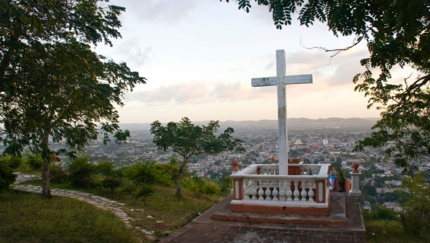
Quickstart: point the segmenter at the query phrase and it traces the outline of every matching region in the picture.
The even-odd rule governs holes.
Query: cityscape
[[[361,189],[363,193],[363,208],[370,210],[378,205],[393,209],[396,211],[400,210],[399,204],[401,199],[394,191],[402,187],[402,168],[395,165],[391,159],[384,160],[383,148],[367,148],[363,151],[353,151],[357,141],[366,138],[371,132],[371,128],[377,119],[369,119],[353,118],[349,119],[335,118],[313,120],[302,118],[288,119],[289,158],[300,158],[306,164],[324,163],[343,168],[348,176],[353,162],[358,162],[360,166],[362,184]],[[234,159],[238,159],[240,169],[252,164],[272,163],[272,156],[277,157],[278,137],[277,121],[263,120],[261,121],[243,121],[239,122],[231,121],[220,122],[220,132],[229,126],[235,129],[234,136],[244,141],[245,153],[226,152],[215,155],[202,154],[191,157],[187,165],[188,171],[192,174],[202,177],[220,181],[226,176],[231,175],[231,164]],[[96,162],[102,160],[112,161],[118,167],[140,162],[151,161],[161,163],[167,163],[173,158],[181,159],[178,155],[169,150],[165,151],[158,150],[153,142],[150,132],[150,124],[122,124],[122,129],[128,129],[132,135],[127,144],[118,145],[114,143],[104,145],[101,140],[92,141],[85,152]],[[428,157],[418,158],[414,163],[426,176],[430,171],[430,161]],[[202,125],[208,122],[196,122],[197,125]]]

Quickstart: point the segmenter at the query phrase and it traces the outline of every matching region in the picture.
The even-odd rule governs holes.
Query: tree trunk
[[[50,161],[50,152],[48,143],[49,138],[49,134],[44,134],[43,138],[42,139],[42,145],[41,143],[42,149],[42,156],[44,163],[43,162],[42,177],[42,182],[43,180],[42,189],[42,196],[46,198],[50,198],[52,197],[50,189],[49,169]]]
[[[176,178],[176,196],[177,198],[181,198],[182,197],[181,186],[181,181],[183,170],[184,169],[187,162],[188,158],[184,156],[183,158],[183,162],[181,166],[179,167],[178,174]]]
[[[179,169],[178,174],[176,178],[176,196],[177,198],[181,198],[182,196],[181,189],[181,185],[182,169],[182,165]]]

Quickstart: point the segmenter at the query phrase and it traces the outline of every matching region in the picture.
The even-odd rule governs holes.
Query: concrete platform
[[[261,215],[237,213],[232,213],[228,210],[231,197],[228,197],[185,226],[159,241],[165,243],[170,242],[189,243],[194,242],[211,243],[209,242],[260,243],[301,243],[305,242],[324,243],[332,243],[351,242],[362,243],[366,242],[365,229],[362,217],[360,204],[355,197],[345,196],[345,193],[333,192],[331,196],[332,203],[330,209],[330,215],[326,217],[309,216],[267,215]],[[215,220],[211,217],[224,217],[224,220],[236,220],[234,221],[227,221]],[[256,219],[261,219],[261,223],[253,222],[249,220],[250,217]]]

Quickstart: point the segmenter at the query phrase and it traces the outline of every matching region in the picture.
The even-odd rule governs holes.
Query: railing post
[[[315,202],[319,203],[323,203],[327,202],[326,194],[327,186],[327,180],[315,180],[316,188],[315,198]]]
[[[233,199],[236,200],[241,200],[244,198],[243,191],[243,178],[233,178],[232,181],[233,188],[232,191]],[[238,166],[238,162],[235,158],[232,163],[232,174],[235,174],[240,171],[239,167]]]
[[[359,189],[360,182],[359,179],[361,173],[358,170],[359,164],[356,162],[354,162],[352,166],[353,170],[351,174],[351,190],[349,191],[349,195],[354,196],[361,196],[361,192]]]

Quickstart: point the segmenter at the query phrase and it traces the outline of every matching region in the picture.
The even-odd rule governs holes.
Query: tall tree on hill
[[[123,105],[122,99],[125,93],[132,90],[138,83],[145,83],[145,79],[129,69],[125,63],[118,64],[92,51],[90,44],[95,45],[100,42],[111,45],[110,38],[120,37],[118,29],[121,25],[117,16],[126,9],[116,6],[100,7],[95,0],[74,0],[68,1],[46,0],[0,0],[0,121],[3,125],[2,130],[6,154],[20,154],[27,146],[34,152],[41,153],[44,161],[42,176],[43,180],[42,195],[50,198],[49,164],[56,159],[50,148],[51,143],[59,144],[70,151],[82,149],[91,139],[97,139],[97,135],[102,133],[106,144],[109,140],[109,134],[114,134],[115,142],[123,142],[130,135],[127,130],[123,131],[119,128],[118,113],[113,105]]]
[[[363,93],[368,99],[368,108],[374,106],[381,111],[381,118],[373,127],[374,132],[367,138],[359,142],[356,150],[362,150],[366,146],[380,147],[385,146],[389,142],[394,142],[395,146],[385,148],[386,158],[394,157],[396,163],[405,168],[404,172],[410,172],[410,162],[417,157],[430,154],[430,86],[430,2],[426,0],[365,0],[361,1],[351,0],[336,1],[330,0],[254,0],[259,5],[268,6],[273,18],[275,26],[279,29],[292,23],[292,15],[298,12],[298,19],[301,25],[308,27],[316,21],[325,22],[335,36],[355,36],[355,42],[350,46],[344,48],[331,50],[323,48],[319,49],[333,52],[334,56],[355,46],[362,41],[366,41],[370,56],[361,60],[361,65],[365,68],[364,72],[353,77],[353,81],[356,85],[355,90]],[[415,78],[404,77],[404,84],[399,84],[391,75],[391,71],[394,66],[410,66],[422,75]],[[251,7],[251,0],[237,0],[239,9],[249,12]],[[376,76],[371,72],[379,68],[380,74]]]
[[[165,127],[158,121],[154,121],[151,125],[150,133],[154,136],[153,141],[159,149],[161,149],[165,151],[170,148],[182,157],[182,162],[179,166],[178,174],[176,177],[176,197],[182,197],[181,186],[181,180],[182,174],[188,161],[191,156],[196,156],[203,153],[210,154],[215,154],[223,152],[235,150],[241,152],[245,150],[242,146],[243,141],[236,139],[231,136],[234,132],[233,128],[228,128],[222,133],[217,136],[216,135],[220,126],[218,121],[210,121],[207,126],[196,126],[185,116],[179,123],[169,122]]]

